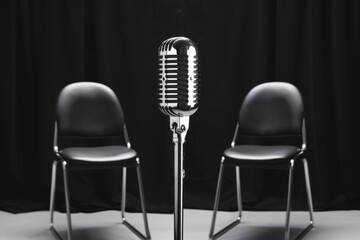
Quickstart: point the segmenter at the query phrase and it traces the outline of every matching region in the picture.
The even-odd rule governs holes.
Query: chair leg
[[[238,165],[236,168],[236,177],[237,193],[238,210],[239,212],[239,221],[241,221],[242,215],[242,200],[241,191],[240,174],[240,168]]]
[[[148,221],[147,216],[146,206],[145,201],[145,197],[143,187],[143,183],[141,174],[140,165],[138,165],[137,168],[137,172],[139,188],[140,195],[142,208],[143,213],[143,217],[145,229],[146,235],[148,240],[152,239],[151,238],[150,234]]]
[[[54,211],[55,197],[56,179],[57,161],[53,161],[52,174],[51,186],[50,207],[50,229],[57,239],[63,240],[62,239],[62,238],[55,228],[54,221]],[[67,232],[68,238],[66,239],[71,240],[72,238],[72,229],[70,211],[69,193],[67,177],[66,165],[66,161],[62,161],[62,165],[64,181],[65,197],[66,204],[67,218]]]
[[[126,200],[126,188],[127,172],[127,168],[125,167],[123,167],[123,172],[122,187],[121,204],[121,208],[122,220],[123,222],[126,221],[125,216]]]
[[[241,213],[241,209],[239,209],[239,216],[236,220],[225,227],[219,231],[215,234],[214,233],[216,218],[217,213],[219,205],[221,189],[222,186],[223,176],[224,167],[223,162],[225,158],[223,157],[222,157],[220,169],[219,174],[217,187],[215,199],[214,207],[211,225],[209,236],[209,240],[214,240],[218,238],[225,233],[240,223]],[[238,198],[238,206],[240,206],[239,203],[240,200]],[[239,182],[240,184],[239,178],[237,178],[237,182]],[[237,195],[239,198],[239,191]],[[238,173],[237,177],[240,177]]]
[[[310,181],[308,167],[307,161],[304,157],[303,162],[305,178],[306,187],[307,195],[308,204],[310,219],[310,225],[313,225],[314,221],[313,214],[313,205],[311,192]]]
[[[56,159],[55,161],[53,161],[52,169],[51,186],[50,203],[50,229],[54,228],[54,212],[55,198],[56,180],[57,163]]]
[[[137,169],[137,174],[139,187],[142,210],[145,228],[146,236],[145,236],[138,230],[127,221],[125,217],[125,213],[126,193],[126,169],[124,166],[123,170],[123,174],[122,193],[122,200],[121,207],[123,224],[127,227],[135,234],[141,239],[146,240],[150,240],[151,238],[148,223],[146,210],[145,203],[144,194],[141,175],[139,159],[137,157],[137,163],[138,163],[136,167]]]
[[[222,160],[219,172],[217,187],[215,198],[215,200],[213,212],[212,218],[210,231],[209,235],[209,239],[213,239],[215,225],[217,212],[218,210],[219,202],[220,198],[220,194],[222,185],[223,171],[223,163],[222,163],[224,158],[222,158]]]
[[[313,227],[313,208],[311,192],[309,175],[308,171],[308,167],[306,159],[303,159],[304,172],[305,176],[305,181],[307,194],[308,206],[309,210],[310,222],[308,226],[304,229],[300,233],[295,239],[298,240],[302,239]],[[285,229],[285,240],[289,240],[290,238],[290,221],[291,203],[293,183],[293,175],[294,161],[292,160],[290,164],[289,175],[288,197],[287,202],[286,226]]]
[[[217,189],[215,199],[214,209],[212,219],[209,237],[209,240],[215,240],[238,224],[241,220],[242,214],[241,187],[240,180],[240,167],[236,166],[237,199],[239,214],[238,219],[233,222],[222,229],[215,234],[214,233],[215,224],[216,220],[216,215],[218,210],[222,183],[223,177],[223,162],[224,158],[223,156],[220,168]],[[293,179],[295,160],[290,160],[289,173],[288,185],[287,204],[286,214],[285,229],[285,235],[284,240],[290,240],[290,219],[292,203]],[[307,195],[309,211],[310,219],[310,224],[294,239],[298,240],[303,238],[313,227],[313,207],[308,169],[308,167],[306,159],[303,159],[304,170]]]
[[[66,167],[67,163],[66,161],[62,161],[63,174],[64,182],[65,198],[67,217],[67,226],[68,240],[71,240],[72,236],[72,231],[71,214],[70,204],[69,195],[69,188],[67,176],[67,171]]]
[[[293,180],[293,176],[294,160],[291,160],[289,170],[288,190],[287,203],[286,217],[285,230],[285,240],[289,240],[290,234],[290,223],[291,205],[292,190]]]
[[[314,222],[313,215],[313,206],[311,192],[309,175],[308,170],[308,166],[307,161],[304,157],[303,161],[304,171],[306,188],[308,204],[309,214],[310,219],[309,224],[296,238],[297,239],[302,239],[313,227]]]

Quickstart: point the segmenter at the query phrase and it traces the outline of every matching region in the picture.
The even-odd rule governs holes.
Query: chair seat
[[[288,145],[267,146],[261,145],[241,145],[229,148],[224,151],[225,161],[224,159],[224,164],[237,165],[244,165],[256,167],[266,167],[266,165],[277,168],[276,163],[281,164],[285,162],[286,163],[301,153],[301,149],[297,147]]]
[[[133,149],[123,146],[117,146],[113,145],[111,146],[85,147],[73,147],[65,148],[59,151],[60,156],[71,165],[94,165],[98,167],[102,165],[107,166],[117,166],[115,165],[124,166],[137,165],[136,158],[138,153]]]

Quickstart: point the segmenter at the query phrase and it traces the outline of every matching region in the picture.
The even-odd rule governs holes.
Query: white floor
[[[123,225],[119,224],[121,217],[120,212],[114,211],[106,211],[96,213],[86,214],[80,213],[72,215],[73,231],[73,240],[112,240],[116,239],[127,240],[133,240],[138,239],[130,230]],[[0,211],[0,240],[47,240],[56,239],[49,230],[49,213],[45,211],[16,214],[12,214]],[[341,211],[315,212],[315,227],[302,239],[315,240],[360,240],[360,211],[353,211]],[[221,240],[243,240],[247,239],[262,240],[268,240],[283,239],[283,233],[285,218],[285,212],[255,212],[243,211],[243,222],[219,238]],[[186,209],[184,216],[184,240],[207,240],[209,231],[212,212],[204,210],[192,210]],[[153,240],[169,240],[174,239],[173,226],[173,214],[148,214],[151,234]],[[308,222],[308,214],[304,212],[293,212],[291,220],[291,225],[293,228],[291,239],[295,238],[296,233],[300,232],[301,228],[306,226]],[[236,212],[218,212],[217,230],[234,220],[237,216]],[[55,213],[55,225],[62,236],[66,240],[66,222],[65,214],[59,213]],[[127,220],[143,232],[142,215],[137,213],[127,213]]]

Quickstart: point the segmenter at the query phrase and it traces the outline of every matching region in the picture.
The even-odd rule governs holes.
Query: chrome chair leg
[[[56,179],[57,161],[53,161],[52,174],[51,188],[50,205],[50,229],[57,239],[63,240],[62,239],[62,238],[55,228],[54,223],[54,211],[55,197]],[[68,240],[71,240],[72,236],[72,229],[70,211],[69,193],[67,177],[66,165],[66,161],[62,161],[63,176],[64,180],[65,199],[66,203],[67,219],[67,230]]]
[[[239,217],[233,222],[226,226],[215,234],[214,233],[216,218],[217,213],[219,205],[221,188],[223,179],[223,175],[224,167],[223,162],[225,158],[223,157],[222,157],[220,169],[219,174],[217,187],[215,199],[214,207],[211,225],[209,236],[209,240],[214,240],[218,238],[234,227],[241,222],[240,221],[241,210],[239,208]],[[239,203],[240,200],[238,198],[238,206],[240,206]],[[239,174],[236,175],[239,176]],[[237,181],[238,183],[238,178]]]
[[[214,231],[215,226],[216,218],[217,213],[219,204],[221,187],[222,186],[223,170],[223,166],[224,168],[222,161],[223,163],[224,156],[222,159],[220,168],[219,173],[217,187],[215,198],[214,208],[213,213],[211,224],[210,232],[209,235],[209,239],[213,239]]]
[[[141,239],[146,240],[151,240],[146,210],[144,193],[139,162],[137,158],[138,165],[136,166],[140,193],[141,203],[145,228],[146,236],[141,233],[134,227],[130,223],[126,221],[125,215],[126,201],[126,186],[127,172],[127,168],[123,168],[122,196],[121,209],[123,224],[131,230],[135,234]],[[54,211],[56,179],[56,173],[57,163],[55,160],[53,164],[52,175],[51,187],[50,206],[50,229],[57,239],[63,240],[62,238],[55,228],[54,223]],[[71,212],[69,194],[69,190],[67,174],[66,161],[62,161],[63,174],[64,180],[65,198],[67,218],[67,233],[68,237],[67,240],[72,240],[72,233]]]
[[[286,214],[285,233],[285,240],[289,240],[290,234],[290,223],[291,205],[292,190],[293,182],[293,176],[294,160],[292,160],[290,161],[289,174],[288,187],[287,206]]]
[[[145,232],[146,236],[145,236],[137,229],[128,222],[125,217],[126,199],[126,187],[127,171],[125,167],[123,169],[122,193],[122,201],[121,205],[122,219],[124,225],[141,239],[146,240],[150,240],[151,238],[148,223],[146,210],[145,203],[144,194],[141,175],[139,161],[138,157],[137,159],[137,163],[138,163],[136,167],[137,169],[137,174],[139,187],[142,210],[145,228]]]
[[[308,204],[309,215],[310,219],[309,224],[296,238],[298,240],[298,239],[302,239],[313,227],[314,223],[313,212],[313,206],[311,192],[310,184],[310,180],[309,176],[307,160],[304,157],[303,161],[304,171],[306,188]]]
[[[62,161],[63,173],[64,182],[65,198],[66,207],[67,217],[67,226],[68,240],[71,240],[72,236],[72,231],[71,214],[70,204],[69,195],[69,191],[67,175],[67,171],[66,167],[67,163],[66,161]]]
[[[303,162],[305,178],[306,187],[307,195],[308,204],[310,219],[310,223],[312,226],[314,222],[313,213],[313,207],[312,196],[311,192],[310,181],[308,167],[307,161],[304,157]]]
[[[309,212],[310,220],[309,225],[299,233],[299,235],[294,239],[298,240],[302,239],[313,227],[313,206],[311,192],[309,175],[308,171],[308,167],[306,159],[305,158],[301,161],[303,161],[305,180],[307,196]],[[293,171],[294,163],[292,160],[291,165],[289,171],[289,182],[288,195],[287,212],[286,221],[285,236],[285,240],[289,240],[290,238],[290,221],[291,203],[291,199],[293,180]]]
[[[50,203],[50,228],[51,230],[54,226],[54,213],[55,197],[56,179],[57,163],[56,159],[55,161],[53,161],[52,169],[51,186]]]
[[[55,200],[56,184],[57,166],[57,161],[55,160],[53,161],[52,172],[51,186],[50,203],[50,230],[57,239],[62,240],[62,238],[58,232],[56,231],[54,223],[54,216]]]
[[[143,184],[140,167],[139,163],[137,167],[137,172],[139,188],[141,203],[143,214],[143,219],[145,227],[146,236],[148,240],[150,240],[151,239],[149,227],[147,216],[146,206],[145,201],[145,197],[144,193]]]
[[[126,200],[126,188],[127,172],[127,168],[125,167],[123,167],[123,171],[122,188],[121,204],[121,208],[122,220],[124,223],[126,220],[125,216]]]
[[[236,178],[237,194],[237,199],[239,215],[238,217],[240,222],[241,221],[242,215],[242,201],[241,190],[240,173],[240,168],[238,165],[236,168]]]
[[[218,210],[220,197],[221,187],[222,186],[224,166],[223,167],[224,156],[221,163],[216,193],[213,213],[209,237],[209,240],[214,240],[218,238],[225,233],[240,223],[242,215],[241,187],[240,180],[240,167],[236,166],[236,173],[237,195],[237,201],[239,210],[239,214],[238,219],[226,226],[215,234],[214,233],[217,212]],[[285,233],[284,240],[290,240],[290,219],[292,203],[293,179],[295,160],[290,160],[289,173],[288,187],[287,202],[286,214],[285,227]],[[309,212],[310,218],[310,224],[294,239],[298,240],[302,239],[313,227],[313,206],[310,186],[310,182],[307,163],[306,159],[303,159],[304,170],[307,195]]]

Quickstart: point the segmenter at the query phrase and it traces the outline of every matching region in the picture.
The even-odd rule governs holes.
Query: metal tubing
[[[307,195],[308,204],[310,219],[310,223],[312,226],[314,221],[313,214],[313,207],[311,191],[310,182],[308,167],[307,161],[304,157],[303,162],[305,178],[306,187]]]
[[[146,239],[150,240],[151,238],[148,222],[147,215],[145,200],[143,185],[143,184],[140,167],[139,160],[140,159],[137,159],[138,163],[138,166],[136,167],[137,171],[138,180],[140,196],[142,209],[143,214],[143,218],[145,227],[146,237],[147,237]]]
[[[143,213],[144,221],[146,236],[145,236],[138,230],[126,220],[125,214],[126,206],[126,188],[127,172],[127,168],[123,166],[123,173],[122,188],[121,205],[122,223],[131,231],[141,239],[146,240],[151,240],[146,213],[144,198],[142,183],[141,176],[139,178],[139,159],[137,158],[138,165],[137,166],[137,173],[138,177],[140,194],[141,202]]]
[[[70,207],[69,194],[69,189],[68,185],[67,172],[66,167],[67,163],[66,161],[62,161],[64,180],[65,198],[66,204],[67,220],[67,224],[68,240],[71,240],[72,232],[72,228],[70,211],[71,211]]]
[[[289,172],[288,188],[287,205],[286,215],[285,232],[285,240],[289,240],[290,234],[290,222],[291,204],[292,190],[293,180],[293,176],[294,160],[292,160],[290,161]]]
[[[220,230],[215,234],[210,239],[214,240],[217,239],[230,230],[240,223],[240,219],[238,217],[237,219],[222,229]]]
[[[233,137],[231,144],[232,147],[234,147],[236,143],[236,141],[238,137],[239,127],[239,123],[237,123],[235,131]]]
[[[55,161],[53,161],[52,171],[51,186],[50,203],[50,227],[52,228],[54,225],[54,211],[55,197],[56,179],[57,163],[56,159]]]
[[[52,172],[51,186],[50,205],[50,229],[53,234],[58,240],[62,240],[62,238],[60,234],[56,231],[54,223],[54,216],[55,200],[56,184],[57,166],[57,161],[55,160],[53,161]]]
[[[238,188],[237,194],[238,200],[239,213],[239,217],[234,221],[220,230],[215,234],[214,234],[216,219],[216,217],[219,205],[221,189],[222,185],[224,168],[223,162],[225,158],[223,157],[222,157],[219,174],[216,193],[214,207],[210,230],[209,237],[210,240],[214,240],[218,238],[234,227],[238,224],[240,223],[241,217],[242,208],[241,199],[241,195],[239,195],[239,191],[242,191]],[[240,178],[239,171],[237,171],[237,186],[240,186],[240,182],[238,181]]]
[[[123,167],[123,173],[122,188],[121,205],[121,209],[122,219],[123,223],[126,219],[125,216],[126,200],[126,186],[127,172],[127,168],[125,167]]]
[[[125,220],[123,220],[123,224],[131,231],[141,239],[144,240],[150,239],[151,238],[147,238],[138,230],[127,221]]]
[[[241,193],[240,180],[240,167],[236,165],[236,174],[237,194],[237,198],[239,210],[239,217],[234,221],[230,224],[226,226],[215,234],[214,233],[216,218],[217,213],[219,204],[221,188],[223,177],[223,162],[224,158],[223,156],[222,161],[220,168],[219,176],[217,188],[215,199],[214,209],[212,218],[210,232],[209,236],[209,240],[214,240],[218,238],[231,229],[240,223],[242,215]],[[285,240],[290,240],[290,219],[292,204],[293,179],[295,160],[290,160],[289,173],[288,187],[287,204],[286,214],[285,231]],[[303,238],[313,227],[313,206],[310,186],[310,182],[307,162],[306,159],[303,159],[305,177],[309,211],[310,217],[310,224],[304,229],[300,232],[298,236],[293,239],[298,240]]]
[[[149,240],[151,239],[146,212],[145,201],[144,197],[142,181],[139,162],[139,158],[135,159],[137,160],[138,165],[136,166],[140,193],[141,203],[143,214],[146,236],[145,236],[138,230],[127,221],[125,216],[126,204],[126,190],[127,172],[127,168],[123,166],[123,175],[122,186],[121,207],[122,221],[124,225],[136,235],[140,238],[144,240]]]
[[[183,192],[183,179],[184,175],[183,166],[183,144],[184,140],[181,133],[176,133],[175,130],[173,135],[174,149],[174,240],[183,240],[183,197],[184,199]]]
[[[299,235],[295,238],[293,239],[298,240],[299,240],[303,239],[305,235],[309,232],[310,232],[310,231],[313,227],[312,223],[311,225],[310,223],[303,231],[299,233]]]
[[[183,240],[183,224],[184,220],[183,215],[183,202],[184,198],[183,191],[183,179],[185,176],[185,172],[183,166],[183,161],[184,155],[183,146],[189,125],[189,116],[184,116],[180,117],[170,116],[170,128],[173,132],[174,154],[174,240]]]
[[[222,157],[222,159],[220,167],[218,180],[216,193],[215,198],[214,208],[213,213],[211,224],[210,232],[209,235],[209,239],[211,239],[213,238],[215,225],[217,212],[218,210],[219,203],[221,190],[222,185],[223,171],[223,167],[224,169],[223,163],[224,157]]]
[[[241,222],[242,212],[242,202],[241,191],[240,174],[240,167],[238,166],[236,166],[236,178],[237,194],[237,199],[239,215],[239,219]]]
[[[313,227],[314,218],[313,217],[313,206],[311,192],[309,175],[308,171],[308,167],[306,159],[304,157],[303,161],[304,169],[305,180],[307,195],[308,205],[309,211],[310,221],[309,225],[298,234],[299,235],[294,238],[296,240],[304,239],[303,238]],[[287,226],[285,230],[285,240],[291,239],[290,238],[290,228],[289,223],[290,219],[291,203],[290,201],[290,209],[288,204],[287,220]],[[292,186],[291,189],[289,187],[288,198],[288,203],[289,205],[289,197],[291,202]],[[292,184],[290,181],[293,181],[292,179],[290,180],[290,178],[294,178],[289,176],[289,185]],[[292,170],[294,163],[291,163],[292,165],[290,169],[291,172]],[[290,175],[292,174],[290,171]]]

